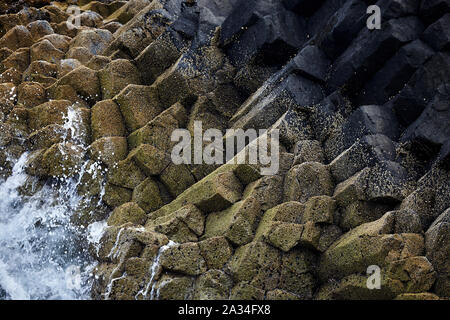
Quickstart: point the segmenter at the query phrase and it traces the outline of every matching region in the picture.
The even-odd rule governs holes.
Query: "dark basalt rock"
[[[449,12],[450,12],[450,1],[448,0],[424,0],[426,1],[421,1],[420,9],[419,13],[420,17],[426,21],[428,23],[432,23],[432,22],[437,20],[443,15]]]
[[[450,50],[450,13],[448,13],[440,19],[428,27],[423,34],[422,37],[425,41],[437,51],[446,50]]]
[[[391,59],[387,61],[383,68],[376,73],[370,81],[369,80],[357,99],[357,102],[361,104],[383,104],[387,102],[389,98],[393,97],[403,88],[415,71],[433,55],[434,51],[426,44],[419,40],[416,40],[402,47]]]
[[[450,297],[449,245],[450,169],[450,12],[450,0],[80,0],[82,27],[69,30],[68,15],[60,4],[46,0],[7,1],[13,14],[5,14],[5,0],[0,5],[0,177],[7,179],[12,173],[12,159],[18,159],[23,152],[29,152],[24,171],[43,180],[77,175],[83,163],[87,164],[77,189],[83,200],[93,199],[74,220],[103,220],[107,212],[114,213],[97,249],[90,250],[99,263],[93,272],[92,298],[104,299],[323,299],[342,298],[417,299]],[[174,165],[170,155],[177,143],[171,139],[175,129],[186,129],[193,135],[196,121],[202,121],[202,130],[216,129],[214,141],[225,145],[234,134],[226,129],[260,129],[273,138],[279,129],[279,147],[259,144],[265,140],[247,133],[246,146],[252,139],[260,151],[279,152],[278,170],[270,176],[263,176],[261,153],[257,164],[205,164],[193,164]],[[382,290],[367,290],[365,273],[369,264],[382,267]],[[381,8],[381,29],[367,29],[368,6],[376,4]],[[81,130],[66,130],[73,111],[80,111]],[[232,155],[241,154],[245,146],[235,142]],[[0,299],[9,298],[6,286],[0,287]],[[32,193],[29,181],[20,192]]]
[[[394,111],[400,123],[405,126],[409,125],[417,119],[434,96],[438,87],[442,84],[449,83],[450,81],[450,54],[443,52],[436,54],[420,68],[417,70],[399,94],[391,101],[387,103],[388,108],[392,108]]]
[[[309,17],[321,7],[325,1],[323,0],[282,0],[283,4],[286,8],[295,12],[301,16]]]
[[[241,0],[222,25],[221,40],[221,45],[225,47],[231,61],[238,66],[243,66],[253,61],[259,64],[268,65],[281,65],[294,55],[306,39],[306,35],[304,21],[292,12],[285,9],[278,0]]]
[[[440,86],[434,99],[416,121],[410,125],[403,135],[401,139],[404,142],[409,141],[413,142],[415,151],[420,152],[427,156],[431,157],[437,153],[442,145],[447,142],[447,141],[450,136],[450,107],[449,103],[450,99],[450,85],[446,84]]]
[[[407,17],[388,21],[383,24],[381,30],[373,30],[363,29],[358,36],[342,55],[336,61],[333,66],[328,84],[329,88],[333,90],[344,87],[347,93],[353,94],[361,88],[361,84],[368,80],[368,78],[382,66],[386,60],[390,58],[402,45],[418,38],[419,34],[423,31],[423,24],[415,17]]]

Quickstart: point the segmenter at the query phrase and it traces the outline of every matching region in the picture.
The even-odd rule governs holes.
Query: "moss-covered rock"
[[[122,205],[116,208],[112,213],[108,220],[108,225],[113,226],[120,226],[129,222],[139,225],[143,225],[147,219],[147,217],[144,210],[138,206],[139,205],[133,202],[129,202]]]
[[[315,269],[315,255],[310,252],[311,251],[301,249],[303,250],[294,250],[291,252],[283,254],[281,261],[281,268],[278,288],[294,294],[304,299],[311,299],[316,286],[317,281],[313,274]]]
[[[318,196],[312,197],[305,203],[305,209],[304,214],[301,221],[304,223],[311,221],[316,223],[320,223],[333,224],[334,220],[335,213],[336,207],[336,201],[331,198],[332,197],[326,196]]]
[[[284,198],[287,201],[293,200],[295,201],[306,202],[311,197],[316,196],[327,195],[331,196],[334,189],[334,183],[328,169],[325,165],[315,162],[305,162],[290,169],[285,179]]]
[[[386,300],[393,299],[401,290],[401,283],[398,281],[388,281],[382,272],[381,277],[381,289],[374,290],[370,290],[367,285],[368,276],[357,274],[353,274],[345,277],[340,281],[330,281],[320,288],[315,298],[318,300]]]
[[[84,151],[78,146],[74,145],[70,143],[60,143],[52,146],[42,155],[42,161],[41,165],[44,169],[47,175],[53,177],[71,177],[76,175],[80,171],[83,161]]]
[[[336,242],[322,255],[319,272],[322,280],[329,279],[330,277],[339,278],[355,273],[364,272],[369,265],[377,265],[381,267],[385,265],[389,261],[393,261],[413,256],[421,255],[423,251],[423,236],[416,234],[383,234],[393,229],[394,217],[392,214],[388,213],[378,220],[371,223],[364,224],[352,230],[344,235]]]
[[[150,176],[155,176],[159,175],[170,165],[171,161],[170,157],[154,147],[147,144],[143,144],[131,151],[128,157],[129,159],[133,159],[135,162],[142,170],[146,174]]]
[[[429,291],[433,285],[436,279],[436,274],[431,263],[430,263],[426,257],[421,256],[417,256],[391,262],[387,269],[387,277],[391,279],[398,280],[402,283],[403,288],[402,291],[406,293],[417,293]]]
[[[201,236],[204,232],[205,226],[205,218],[202,212],[195,206],[191,204],[188,204],[175,212],[174,214],[189,227],[189,229],[193,231],[197,236]]]
[[[160,105],[155,87],[133,84],[129,84],[114,97],[114,101],[118,104],[124,117],[127,128],[132,132],[144,126],[160,114],[163,110]]]
[[[108,173],[108,181],[113,184],[119,186],[130,189],[133,189],[138,186],[141,182],[145,180],[146,176],[145,175],[131,157],[127,157],[125,160],[119,161],[117,165],[110,169]]]
[[[32,35],[26,27],[21,25],[18,25],[7,31],[0,40],[0,46],[1,48],[5,47],[13,51],[15,51],[20,48],[32,46],[33,42]]]
[[[267,242],[275,247],[280,249],[285,252],[289,251],[299,243],[303,233],[304,229],[304,225],[292,223],[272,222],[272,223],[266,237],[265,237]]]
[[[129,60],[123,59],[118,59],[110,62],[106,67],[99,71],[99,76],[101,88],[102,95],[103,99],[112,99],[116,95],[129,84],[140,84],[140,78],[139,73],[137,69]]]
[[[149,220],[146,224],[146,228],[153,231],[166,235],[170,239],[178,243],[187,243],[199,241],[197,235],[180,219],[179,219],[175,213],[152,220]]]
[[[5,70],[10,68],[14,68],[20,72],[24,72],[28,67],[30,63],[30,61],[29,48],[22,48],[17,50],[11,54],[5,59],[2,61],[2,65],[0,69]]]
[[[300,297],[296,295],[285,291],[280,289],[276,289],[274,290],[268,291],[266,294],[266,300],[300,300]]]
[[[31,108],[41,104],[45,102],[45,90],[43,86],[39,83],[33,82],[24,82],[18,86],[18,99],[17,103],[20,104],[26,108]]]
[[[206,262],[202,256],[200,248],[197,243],[186,243],[171,247],[166,250],[162,253],[160,258],[160,262],[164,269],[185,274],[194,276],[199,275],[207,271],[207,267]]]
[[[231,291],[230,300],[263,300],[265,291],[259,288],[258,288],[251,285],[247,282],[241,282],[234,286],[232,290]]]
[[[238,248],[235,252],[228,265],[231,274],[234,282],[246,282],[255,287],[265,290],[270,290],[275,289],[278,282],[281,262],[280,254],[278,250],[263,242],[253,242]]]
[[[426,255],[433,265],[435,270],[438,272],[438,277],[436,281],[436,293],[445,297],[450,296],[450,267],[448,263],[448,259],[450,251],[450,243],[449,239],[450,231],[450,209],[447,209],[440,215],[425,233]]]
[[[252,241],[256,230],[257,223],[261,216],[261,209],[257,200],[251,197],[236,203],[232,206],[224,211],[212,213],[207,217],[206,226],[205,238],[224,235],[228,240],[237,245],[243,245]]]
[[[38,130],[42,128],[52,124],[56,124],[63,125],[69,108],[73,104],[67,100],[52,100],[54,101],[49,101],[35,107],[29,110],[29,119],[28,124],[31,130]]]
[[[30,61],[37,61],[41,60],[56,64],[65,57],[65,53],[54,46],[50,41],[45,39],[38,42],[32,45],[30,49]]]
[[[111,100],[104,100],[97,103],[93,106],[91,113],[91,124],[92,128],[93,140],[96,140],[103,137],[118,136],[122,137],[125,136],[126,132],[121,113],[119,107]]]
[[[152,297],[156,300],[185,300],[190,298],[191,291],[194,284],[194,280],[192,277],[169,275],[163,275],[159,281],[155,284],[154,297]]]
[[[225,237],[213,237],[198,243],[201,253],[205,260],[209,269],[222,269],[232,256],[233,252],[232,248],[228,242]]]
[[[423,293],[407,293],[398,295],[394,300],[415,300],[413,301],[422,300],[440,300],[439,296],[436,295],[431,293],[425,292]]]
[[[232,286],[232,282],[228,275],[220,270],[210,270],[198,277],[195,283],[195,291],[192,299],[199,300],[223,300],[228,299]]]
[[[117,207],[132,200],[132,196],[133,190],[115,185],[108,182],[105,186],[105,190],[102,200],[109,206],[113,208]]]
[[[86,29],[79,32],[76,37],[72,39],[71,44],[71,48],[80,47],[86,48],[91,55],[98,55],[102,53],[108,44],[113,38],[113,35],[108,30],[100,29]]]
[[[183,164],[177,165],[170,163],[161,173],[160,178],[161,182],[163,182],[167,189],[173,197],[176,197],[182,193],[192,185],[195,184],[196,180],[190,171],[187,165]]]
[[[164,205],[163,199],[161,197],[160,190],[158,184],[150,177],[148,177],[135,188],[133,192],[132,198],[134,202],[135,202],[148,213],[156,210],[160,208]]]
[[[55,94],[59,87],[67,85],[73,88],[78,95],[90,105],[94,105],[97,101],[101,100],[101,95],[99,79],[98,75],[98,71],[93,70],[88,68],[84,66],[81,66],[68,73],[58,80],[50,87],[48,89],[49,94]]]
[[[247,185],[244,191],[243,198],[252,197],[256,199],[261,204],[261,209],[265,211],[276,206],[277,205],[282,202],[283,194],[283,180],[284,180],[282,176],[265,176],[252,182]],[[242,176],[239,169],[243,167],[242,165],[238,165],[237,169],[235,171],[236,176],[242,181]],[[259,176],[259,171],[257,173]]]
[[[112,167],[120,162],[126,158],[128,151],[126,138],[122,137],[105,137],[97,140],[92,143],[89,149],[91,158],[100,161],[109,167]]]
[[[291,201],[290,202],[286,202],[266,211],[263,216],[260,222],[256,231],[255,240],[259,240],[268,235],[273,222],[298,223],[300,223],[304,212],[304,206],[301,202]]]
[[[133,149],[142,144],[149,144],[166,153],[170,154],[174,145],[179,142],[171,142],[171,136],[174,130],[185,126],[187,115],[186,109],[181,104],[177,103],[157,116],[151,121],[141,128],[129,135],[128,140],[129,146]]]
[[[205,221],[203,214],[192,204],[189,204],[170,214],[154,219],[149,219],[146,225],[146,228],[165,234],[172,240],[181,243],[197,241],[199,236],[203,234]]]
[[[349,230],[354,228],[364,223],[371,222],[380,218],[381,217],[392,208],[392,205],[384,203],[382,203],[368,201],[357,200],[341,208],[340,213],[340,221],[339,225],[345,230]]]

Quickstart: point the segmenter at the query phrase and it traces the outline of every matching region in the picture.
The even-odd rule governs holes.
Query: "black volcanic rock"
[[[440,19],[428,27],[422,35],[422,39],[426,42],[436,50],[438,51],[443,50],[450,50],[450,13],[448,13]]]
[[[416,40],[402,47],[391,59],[387,61],[383,68],[376,73],[371,80],[367,82],[357,101],[361,104],[383,104],[387,102],[389,98],[394,97],[404,86],[416,70],[432,56],[434,52],[430,47],[420,40]]]
[[[222,25],[221,40],[221,45],[225,47],[232,63],[238,66],[242,66],[254,61],[259,64],[268,65],[281,65],[294,55],[305,41],[306,35],[304,21],[292,12],[285,9],[278,0],[241,0]]]
[[[419,14],[427,23],[431,23],[439,19],[443,15],[450,12],[450,0],[422,0],[421,3]]]
[[[440,86],[437,91],[434,99],[427,107],[418,119],[408,127],[400,140],[404,142],[409,141],[413,143],[415,151],[422,153],[424,155],[432,156],[436,154],[444,143],[446,143],[450,135],[450,86],[448,83]]]
[[[450,83],[450,54],[442,52],[436,54],[420,68],[417,70],[399,94],[391,101],[387,103],[388,107],[393,109],[400,123],[405,126],[409,125],[416,119],[417,119],[428,104],[434,97],[436,91],[441,84]]]
[[[388,59],[404,44],[418,38],[419,34],[423,31],[423,24],[415,17],[407,17],[388,21],[383,24],[381,30],[373,30],[363,29],[359,35],[342,55],[335,62],[332,69],[328,85],[333,91],[338,88],[345,87],[346,91],[350,93],[355,93],[368,78],[382,66],[384,62]]]

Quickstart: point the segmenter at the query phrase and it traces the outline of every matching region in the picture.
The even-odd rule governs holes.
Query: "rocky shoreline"
[[[107,219],[108,225],[98,245],[88,248],[96,261],[91,292],[92,299],[396,299],[409,300],[450,298],[450,53],[450,0],[191,0],[69,1],[23,0],[0,4],[0,178],[5,179],[12,175],[13,160],[29,152],[24,171],[41,187],[69,179],[77,179],[77,192],[83,200],[71,222],[84,228]],[[176,142],[170,141],[174,129],[186,129],[193,134],[195,121],[203,122],[202,130],[255,129],[280,130],[279,172],[271,176],[260,175],[261,164],[174,164],[169,157]],[[366,24],[370,4],[381,8],[381,29],[369,30]],[[379,267],[380,289],[368,288],[368,268]],[[21,192],[32,195],[40,187],[26,185]],[[77,124],[75,132],[70,122],[74,112]]]

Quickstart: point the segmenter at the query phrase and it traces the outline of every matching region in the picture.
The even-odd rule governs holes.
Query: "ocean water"
[[[75,177],[65,177],[47,182],[43,186],[38,184],[36,178],[26,175],[25,168],[29,153],[24,153],[17,159],[9,159],[13,166],[12,173],[6,180],[0,180],[0,299],[89,299],[92,274],[95,263],[89,252],[89,245],[97,245],[106,227],[106,222],[96,222],[84,228],[72,222],[71,217],[76,213],[84,199],[76,193],[81,182],[80,178],[84,171],[91,169],[83,166]],[[80,116],[75,109],[71,109],[67,115],[64,127],[67,133],[65,139],[70,136],[70,142],[82,147],[82,150],[87,150],[81,139]],[[35,183],[37,189],[30,195],[24,195],[21,189],[25,186],[29,187]]]

